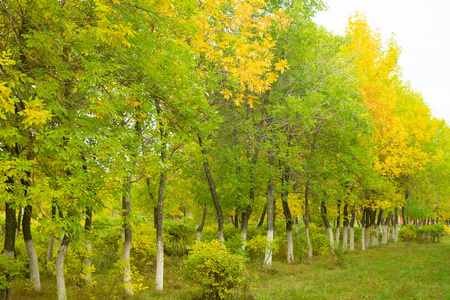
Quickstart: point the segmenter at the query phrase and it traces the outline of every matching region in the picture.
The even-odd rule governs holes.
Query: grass
[[[336,256],[323,256],[312,259],[303,264],[288,264],[275,261],[271,269],[260,268],[255,265],[249,265],[249,271],[251,278],[251,293],[254,299],[450,299],[450,236],[446,236],[439,244],[421,244],[413,243],[409,246],[402,242],[369,249],[365,251],[358,250],[352,253],[340,254]],[[183,280],[183,265],[179,258],[171,258],[166,261],[165,276],[165,289],[163,293],[155,292],[153,286],[155,271],[151,270],[144,275],[144,283],[150,287],[146,290],[138,292],[133,299],[193,299],[194,288]],[[16,281],[13,293],[13,299],[56,299],[56,283],[53,276],[42,274],[42,293],[38,296],[30,291],[25,280]],[[102,286],[100,278],[96,287],[89,289],[81,287],[71,286],[67,287],[69,299],[125,299],[119,287],[112,288],[110,296],[106,297],[109,292]]]

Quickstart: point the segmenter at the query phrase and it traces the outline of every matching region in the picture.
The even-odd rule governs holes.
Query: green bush
[[[185,274],[187,279],[195,283],[199,284],[203,299],[223,299],[229,295],[244,292],[248,287],[248,281],[245,269],[244,257],[230,253],[218,240],[214,240],[208,243],[197,243],[193,246],[185,263]]]
[[[401,238],[409,244],[411,244],[409,243],[417,238],[418,231],[416,226],[412,225],[406,225],[406,226],[402,228],[399,232],[400,239]]]
[[[330,248],[329,239],[328,235],[324,233],[325,231],[324,227],[320,227],[313,223],[310,223],[309,226],[310,238],[313,255],[322,255],[328,253]]]
[[[187,248],[194,240],[196,230],[194,225],[181,220],[166,219],[164,222],[164,238],[165,250],[168,255],[173,255],[180,256],[186,254]]]

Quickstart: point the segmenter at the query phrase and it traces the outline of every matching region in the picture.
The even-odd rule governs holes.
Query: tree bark
[[[274,180],[272,176],[268,182],[267,193],[267,244],[265,254],[264,265],[269,268],[272,264],[273,245],[274,225]],[[272,166],[274,161],[273,154],[269,152],[269,165]]]
[[[47,258],[46,263],[47,267],[47,271],[50,271],[49,267],[49,263],[52,259],[53,254],[54,242],[54,236],[53,232],[50,236],[49,245],[48,244],[47,254]],[[54,199],[52,202],[52,206],[51,215],[52,221],[53,223],[56,215],[56,203]]]
[[[344,206],[343,217],[343,242],[342,247],[343,251],[347,251],[348,245],[348,229],[349,225],[348,212],[348,206],[347,202]]]
[[[31,226],[32,206],[28,204],[25,208],[23,216],[22,225],[24,240],[28,256],[29,261],[30,277],[32,284],[34,292],[40,292],[41,290],[40,277],[38,261],[34,244],[32,239],[31,230]]]
[[[161,172],[160,181],[158,194],[157,215],[157,248],[156,271],[156,291],[163,291],[163,282],[164,260],[164,253],[163,230],[163,208],[164,196],[166,180],[167,179],[165,174]],[[165,157],[161,160],[165,161]]]
[[[91,254],[92,256],[91,249],[92,247],[91,242],[89,236],[91,230],[92,220],[92,212],[90,208],[91,207],[86,207],[86,212],[85,227],[84,225],[86,236],[86,243],[87,253],[84,259],[84,266],[85,270],[84,273],[85,279],[85,283],[90,284],[92,280],[91,267]]]
[[[321,203],[321,215],[325,226],[328,233],[330,246],[331,252],[334,253],[334,241],[333,232],[329,222],[327,218],[327,211],[324,200]]]
[[[337,211],[338,215],[336,221],[336,235],[335,233],[336,238],[335,247],[338,248],[339,248],[340,242],[340,214],[341,202],[342,201],[338,200],[337,205]]]
[[[312,248],[310,239],[309,226],[309,182],[307,182],[305,186],[305,193],[304,197],[305,213],[304,222],[305,228],[305,232],[307,243],[308,254],[308,258],[312,259]]]
[[[216,215],[218,223],[218,238],[223,244],[224,242],[223,229],[223,214],[218,198],[216,191],[215,184],[214,180],[212,176],[211,171],[207,157],[206,149],[202,147],[202,140],[199,134],[198,136],[199,144],[202,149],[201,151],[204,157],[203,158],[204,160],[203,164],[204,170],[208,184],[212,197],[214,205],[216,211]]]
[[[267,205],[266,203],[264,207],[259,221],[256,229],[259,230],[260,230],[264,222],[267,211]]]
[[[204,205],[204,206],[202,218],[201,224],[198,226],[196,231],[197,233],[197,241],[200,242],[201,242],[201,237],[202,231],[204,227],[205,222],[207,214],[207,204]]]
[[[69,236],[66,234],[64,234],[57,256],[56,261],[56,272],[57,286],[58,300],[67,300],[66,290],[65,286],[64,267],[64,262],[70,240]]]
[[[9,259],[14,259],[15,253],[15,242],[17,222],[16,218],[15,209],[10,201],[6,201],[5,206],[5,234],[4,247],[3,254]],[[12,291],[11,287],[4,287],[0,292],[2,299],[7,300],[11,299]],[[9,190],[11,193],[14,188],[14,181],[12,177],[8,177],[6,181],[9,186]],[[12,279],[10,275],[11,274],[5,274],[6,280],[10,285]]]
[[[393,230],[393,236],[394,242],[397,242],[398,240],[398,209],[396,206],[395,211],[395,216]]]
[[[282,185],[284,190],[281,195],[282,200],[283,210],[286,222],[287,249],[287,263],[294,263],[293,239],[292,234],[293,221],[291,213],[288,202],[288,197],[289,193],[288,188],[290,177],[290,169],[287,167],[285,167],[284,174],[282,174]]]
[[[130,255],[131,249],[132,235],[132,231],[130,221],[131,206],[130,193],[130,189],[128,186],[125,193],[122,197],[122,215],[124,236],[123,253],[122,259],[124,264],[123,269],[124,273],[123,282],[124,280],[125,294],[130,297],[133,294],[131,278]],[[126,184],[130,184],[130,180],[128,179]]]
[[[349,231],[350,235],[349,250],[350,251],[354,251],[354,226],[356,215],[355,208],[355,204],[354,204],[351,211],[352,216],[351,217]]]
[[[245,250],[247,237],[248,225],[249,220],[251,215],[252,209],[251,205],[247,205],[247,207],[244,213],[242,213],[242,218],[240,232],[242,243],[242,249]]]

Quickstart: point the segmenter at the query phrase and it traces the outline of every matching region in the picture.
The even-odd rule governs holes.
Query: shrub
[[[195,230],[195,226],[185,222],[186,221],[180,220],[166,219],[164,222],[164,238],[165,250],[167,254],[180,256],[185,254],[187,250],[188,245],[194,240]]]
[[[329,238],[327,234],[323,233],[325,229],[323,227],[319,227],[313,223],[309,224],[310,237],[311,245],[313,253],[313,255],[322,255],[328,253],[330,248]]]
[[[200,290],[204,299],[224,299],[227,295],[245,290],[248,286],[247,274],[245,270],[244,257],[230,253],[218,240],[214,240],[208,243],[197,243],[193,246],[185,263],[186,264],[185,273],[187,279],[200,285]]]
[[[417,237],[418,232],[417,228],[413,225],[407,225],[399,231],[399,235],[402,239],[408,243],[408,245],[409,245],[411,241],[415,240]]]

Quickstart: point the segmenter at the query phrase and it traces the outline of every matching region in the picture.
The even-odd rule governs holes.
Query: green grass
[[[274,271],[268,270],[257,272],[258,278],[254,284],[254,299],[450,299],[450,238],[446,237],[440,244],[412,244],[408,247],[402,242],[355,252],[336,257],[320,257],[304,265],[289,266],[280,263],[274,264],[275,274],[271,275]]]
[[[450,236],[446,236],[439,244],[422,244],[412,243],[409,247],[403,242],[351,253],[318,257],[304,263],[289,265],[285,263],[275,261],[271,269],[258,268],[255,263],[249,266],[249,271],[251,278],[251,294],[254,299],[450,299]],[[154,289],[154,270],[149,270],[145,275],[144,283],[148,286],[147,290],[136,293],[134,299],[194,299],[194,288],[183,280],[183,265],[179,258],[171,258],[166,261],[165,276],[165,289],[163,293],[157,293]],[[56,299],[56,282],[53,276],[42,274],[42,280],[43,292],[38,296],[26,289],[26,280],[16,281],[12,299]],[[89,299],[90,295],[94,295],[95,299],[124,299],[121,289],[115,286],[111,291],[110,297],[106,298],[109,292],[101,284],[102,280],[97,278],[99,284],[91,289],[73,286],[67,286],[69,299]]]

